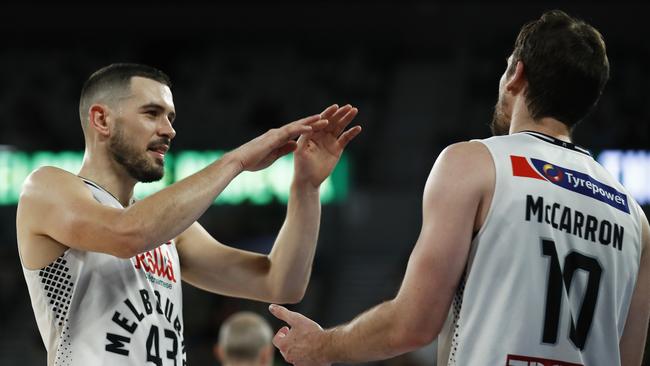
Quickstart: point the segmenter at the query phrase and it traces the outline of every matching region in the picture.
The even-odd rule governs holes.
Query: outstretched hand
[[[298,147],[298,143],[294,140],[299,136],[307,133],[314,133],[320,131],[328,126],[328,121],[320,115],[313,115],[287,124],[278,128],[272,129],[241,146],[228,154],[241,164],[242,170],[255,171],[266,168],[279,158],[293,151]]]
[[[327,125],[302,134],[297,142],[297,147],[294,153],[294,182],[307,183],[317,188],[330,174],[339,160],[346,145],[361,132],[361,126],[356,126],[344,131],[357,114],[359,110],[349,105],[340,108],[335,104],[324,110],[320,115],[322,119],[328,121]]]
[[[276,305],[270,305],[269,310],[275,317],[286,322],[289,326],[282,327],[276,334],[273,339],[273,343],[279,350],[287,362],[297,366],[322,366],[331,364],[324,360],[324,355],[320,352],[325,332],[317,323],[299,313],[291,311],[282,306]]]

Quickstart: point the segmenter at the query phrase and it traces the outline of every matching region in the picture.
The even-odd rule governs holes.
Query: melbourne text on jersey
[[[147,353],[147,358],[159,359],[164,357],[175,361],[180,351],[185,354],[182,326],[177,307],[167,298],[162,298],[159,291],[154,290],[152,295],[147,289],[140,289],[139,294],[139,299],[132,301],[128,298],[123,301],[124,308],[113,313],[112,321],[119,326],[121,331],[116,333],[106,332],[107,343],[105,349],[110,352],[125,356],[129,356],[129,345],[131,341],[131,337],[136,331],[143,320],[150,316],[157,317],[161,314],[166,319],[168,327],[163,323],[157,324],[163,328],[159,330],[157,325],[151,325],[150,329],[140,330],[148,333],[146,345]],[[137,348],[143,345],[132,345]],[[169,342],[162,342],[164,338]],[[164,347],[161,352],[160,346]]]
[[[540,223],[545,223],[552,226],[554,229],[568,233],[590,241],[604,245],[612,245],[612,247],[621,251],[623,242],[624,232],[624,227],[604,219],[600,219],[592,215],[586,214],[567,206],[554,202],[545,202],[541,196],[535,198],[531,195],[527,195],[526,199],[525,216],[526,221],[535,220]]]

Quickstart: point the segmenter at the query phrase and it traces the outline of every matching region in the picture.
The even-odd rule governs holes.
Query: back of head
[[[545,13],[538,19],[523,26],[515,42],[509,76],[514,71],[517,61],[523,62],[525,75],[528,82],[526,101],[531,116],[536,120],[545,117],[551,117],[565,123],[570,129],[587,116],[597,103],[609,77],[609,63],[607,58],[605,44],[602,36],[594,27],[559,10],[554,10]]]
[[[166,74],[159,70],[150,66],[131,63],[115,63],[100,69],[92,74],[84,84],[81,92],[79,104],[79,111],[82,127],[85,132],[88,112],[91,105],[98,102],[108,104],[114,103],[121,97],[128,95],[130,88],[131,77],[142,77],[154,80],[171,87],[171,82],[169,78]]]
[[[237,364],[258,362],[262,352],[269,349],[271,353],[268,358],[269,364],[272,360],[272,345],[271,343],[273,334],[270,326],[266,320],[257,314],[250,312],[239,312],[229,317],[220,328],[219,339],[220,356],[224,364],[233,363]]]

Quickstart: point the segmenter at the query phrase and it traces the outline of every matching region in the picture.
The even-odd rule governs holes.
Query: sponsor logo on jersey
[[[511,160],[513,176],[531,178],[549,182],[555,185],[568,190],[597,200],[607,204],[626,213],[630,213],[627,196],[623,193],[610,186],[595,179],[587,174],[566,168],[541,160],[533,158],[529,161],[526,157],[511,155]]]
[[[148,279],[152,276],[169,280],[175,283],[176,282],[173,265],[168,247],[163,245],[147,252],[139,254],[132,258],[136,269],[142,269],[147,273]]]
[[[546,359],[544,358],[507,354],[506,366],[583,366],[582,364],[566,362],[565,361]]]

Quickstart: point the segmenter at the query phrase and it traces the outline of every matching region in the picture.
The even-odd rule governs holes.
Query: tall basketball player
[[[113,64],[98,71],[89,78],[82,91],[79,109],[86,145],[83,164],[78,176],[53,167],[38,168],[26,180],[17,211],[17,233],[20,256],[38,327],[47,351],[49,365],[185,365],[181,280],[211,292],[263,301],[296,302],[302,298],[309,279],[319,229],[320,215],[319,186],[335,166],[346,144],[360,132],[359,126],[343,131],[357,113],[357,108],[332,106],[319,115],[308,117],[272,130],[231,151],[201,171],[140,201],[133,201],[133,188],[136,183],[158,180],[163,176],[165,155],[176,133],[172,125],[175,113],[169,79],[162,72],[147,66],[131,64]],[[206,232],[196,221],[230,182],[241,172],[264,169],[279,157],[293,151],[295,167],[286,219],[269,256],[247,252],[223,245]]]
[[[594,160],[588,151],[571,143],[570,131],[596,105],[608,78],[609,68],[604,41],[596,29],[559,11],[551,11],[521,28],[500,83],[493,127],[496,134],[510,133],[484,140],[455,144],[445,149],[433,167],[424,191],[422,230],[410,258],[402,286],[395,298],[371,309],[345,325],[326,330],[301,315],[273,305],[270,312],[289,323],[274,336],[274,342],[288,361],[297,365],[361,362],[386,358],[418,348],[439,337],[438,365],[543,365],[548,366],[641,365],[650,309],[650,229],[643,211],[624,188]]]

